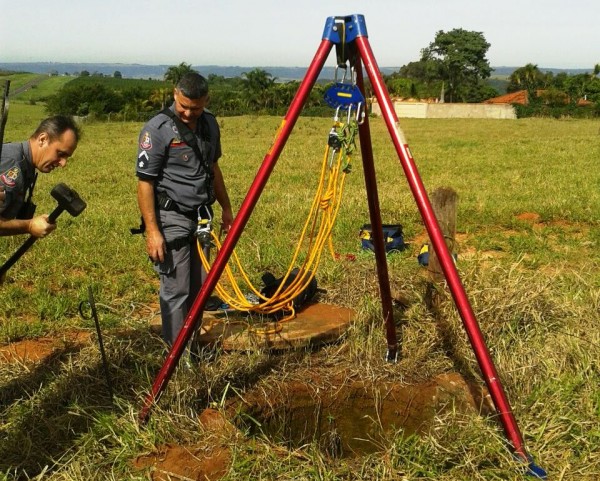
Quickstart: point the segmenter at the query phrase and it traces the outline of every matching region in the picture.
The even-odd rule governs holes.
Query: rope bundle
[[[218,296],[232,308],[238,311],[249,312],[265,315],[273,314],[283,310],[286,315],[277,322],[274,328],[266,332],[279,332],[282,328],[280,324],[295,317],[294,299],[304,291],[315,276],[326,242],[333,257],[334,255],[333,244],[331,235],[341,204],[346,174],[351,171],[351,157],[356,147],[355,140],[359,125],[352,119],[343,124],[336,119],[329,136],[335,136],[339,142],[328,142],[324,154],[316,193],[286,274],[272,296],[267,297],[253,285],[234,250],[232,254],[232,258],[239,274],[250,291],[260,301],[256,303],[249,300],[240,287],[229,264],[224,267],[229,289],[219,280],[215,289]],[[300,255],[306,238],[308,241],[305,258],[296,275],[290,276]],[[211,267],[198,241],[198,249],[204,268],[208,272]],[[221,242],[213,230],[211,236],[218,253],[221,248]]]

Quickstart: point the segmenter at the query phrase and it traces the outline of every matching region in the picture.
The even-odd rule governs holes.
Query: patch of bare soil
[[[168,444],[158,448],[156,453],[140,456],[133,461],[134,468],[141,469],[151,468],[149,477],[154,481],[176,481],[192,480],[213,481],[222,478],[228,470],[231,462],[231,454],[227,444],[218,440],[236,433],[236,428],[217,411],[212,409],[206,409],[199,415],[199,421],[206,434],[203,442],[190,446],[184,446]]]
[[[69,347],[82,346],[89,343],[91,334],[89,331],[68,331],[70,332],[61,333],[60,337],[44,337],[33,339],[28,339],[16,342],[0,347],[0,362],[10,363],[12,362],[31,363],[43,361],[52,355],[55,351]]]
[[[522,213],[517,215],[516,217],[518,220],[534,224],[539,223],[541,217],[538,213],[532,212],[524,212]]]
[[[227,472],[231,459],[230,453],[227,447],[202,445],[180,446],[167,444],[158,448],[158,452],[138,457],[134,462],[134,466],[139,469],[152,467],[150,478],[154,481],[165,481],[186,480],[211,481],[220,479]]]

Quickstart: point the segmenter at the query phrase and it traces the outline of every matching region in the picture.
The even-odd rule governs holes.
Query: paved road
[[[11,89],[9,93],[9,98],[20,94],[32,88],[40,83],[48,77],[47,75],[39,75],[27,83],[15,89]]]

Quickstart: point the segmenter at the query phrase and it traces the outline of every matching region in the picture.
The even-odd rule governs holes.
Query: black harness
[[[208,209],[216,200],[213,187],[214,179],[214,173],[209,161],[210,143],[211,137],[210,128],[207,121],[204,116],[199,117],[200,127],[200,143],[192,130],[169,108],[165,108],[160,113],[167,115],[175,124],[182,139],[188,146],[192,148],[196,156],[199,160],[206,174],[206,183],[208,199],[205,205]],[[158,192],[156,198],[158,207],[163,210],[170,210],[175,211],[194,221],[198,219],[198,212],[194,210],[192,211],[185,211],[172,199],[166,193]],[[193,233],[192,235],[175,239],[167,243],[167,247],[174,250],[177,250],[186,245],[196,238]],[[145,232],[145,224],[142,216],[140,227],[130,229],[131,234],[139,234]]]
[[[171,118],[175,124],[182,139],[187,145],[193,149],[195,154],[199,160],[206,174],[206,179],[208,199],[205,204],[212,205],[216,199],[215,198],[213,183],[214,183],[214,172],[209,162],[210,142],[211,139],[210,128],[207,121],[203,115],[199,117],[200,135],[200,143],[192,130],[169,108],[165,108],[160,112]]]

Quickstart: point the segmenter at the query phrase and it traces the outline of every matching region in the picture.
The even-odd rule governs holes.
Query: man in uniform
[[[0,185],[3,191],[0,195],[0,235],[4,236],[22,234],[29,234],[37,238],[44,237],[56,228],[56,224],[50,223],[48,214],[33,216],[33,205],[30,198],[33,190],[37,174],[36,169],[43,173],[49,173],[57,167],[64,167],[68,159],[76,149],[80,135],[79,129],[72,118],[64,116],[55,116],[43,120],[29,139],[23,142],[8,143],[3,145],[0,161]]]
[[[194,71],[183,76],[174,89],[174,104],[154,117],[140,130],[136,174],[138,179],[137,196],[146,236],[146,250],[160,279],[160,302],[163,338],[170,347],[174,342],[205,278],[196,244],[195,234],[200,218],[211,220],[214,200],[218,201],[222,210],[222,229],[227,233],[233,220],[232,209],[220,167],[217,162],[221,155],[220,130],[215,117],[205,109],[208,99],[208,84],[205,78]]]

